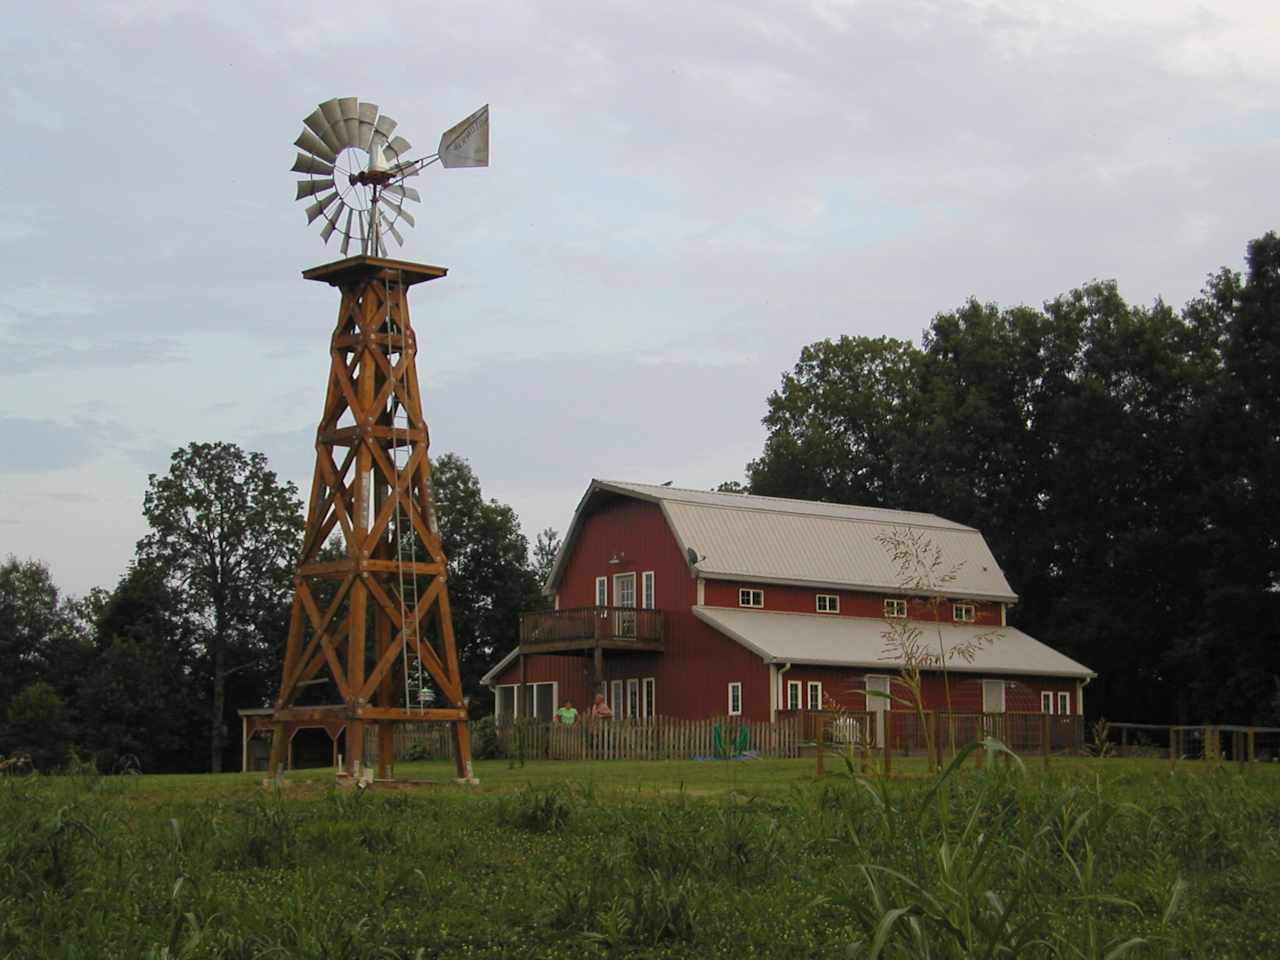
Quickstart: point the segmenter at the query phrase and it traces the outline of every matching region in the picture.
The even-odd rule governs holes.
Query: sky
[[[738,478],[763,444],[766,400],[807,343],[844,334],[918,339],[933,316],[967,300],[1037,305],[1092,279],[1115,279],[1130,302],[1185,304],[1220,267],[1241,269],[1246,242],[1276,227],[1280,157],[1280,5],[1270,2],[976,0],[737,2],[219,3],[173,1],[14,4],[0,33],[0,184],[0,494],[0,554],[43,560],[66,593],[115,586],[146,527],[140,509],[149,474],[165,472],[171,452],[193,441],[229,441],[266,454],[280,477],[308,490],[338,295],[300,271],[341,257],[294,200],[293,141],[318,102],[346,95],[377,103],[427,153],[443,129],[491,103],[491,167],[425,171],[415,227],[392,256],[449,267],[448,278],[414,288],[410,299],[433,456],[452,451],[470,460],[486,495],[513,506],[530,540],[547,525],[563,532],[592,476],[704,488]]]

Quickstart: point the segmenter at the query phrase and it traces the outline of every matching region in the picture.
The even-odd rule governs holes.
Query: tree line
[[[1090,714],[1125,720],[1280,722],[1280,274],[1280,239],[1271,233],[1248,244],[1245,274],[1223,269],[1183,308],[1128,305],[1114,283],[1090,283],[1036,308],[968,302],[933,319],[920,342],[847,336],[809,344],[768,400],[764,449],[745,469],[752,493],[932,512],[982,529],[1020,598],[1009,621],[1099,672],[1085,699]],[[225,443],[192,444],[174,453],[167,474],[150,476],[142,507],[149,527],[120,583],[76,599],[63,597],[41,561],[10,558],[0,565],[0,753],[29,749],[39,767],[57,766],[70,750],[106,769],[137,761],[144,770],[218,770],[238,759],[237,707],[269,704],[277,683],[304,515],[295,485],[280,482],[262,456]],[[444,548],[463,679],[478,714],[490,707],[479,677],[516,641],[518,613],[545,605],[540,589],[559,545],[554,530],[542,531],[531,551],[512,508],[486,497],[466,460],[448,453],[435,461],[433,489]]]
[[[148,528],[126,573],[112,590],[94,589],[82,598],[63,597],[43,562],[9,557],[0,567],[0,753],[28,752],[39,770],[64,765],[69,753],[106,771],[134,764],[147,772],[236,769],[239,763],[238,708],[268,705],[277,690],[304,518],[295,485],[280,482],[263,456],[226,443],[193,443],[173,454],[167,474],[150,476],[142,507]],[[511,507],[483,496],[479,480],[465,459],[446,453],[433,465],[433,492],[444,549],[450,560],[449,588],[464,686],[478,714],[490,709],[480,677],[512,643],[519,612],[543,606],[540,588],[559,544],[555,530],[540,533],[532,551]]]
[[[984,533],[1020,599],[1009,622],[1098,671],[1084,698],[1090,713],[1118,720],[1280,722],[1280,238],[1271,233],[1248,244],[1245,274],[1223,269],[1180,311],[1158,301],[1149,307],[1125,303],[1114,282],[1093,282],[1036,308],[969,302],[933,318],[919,345],[898,339],[847,336],[809,344],[768,400],[765,448],[747,467],[747,486],[753,493],[926,511],[974,526]]]

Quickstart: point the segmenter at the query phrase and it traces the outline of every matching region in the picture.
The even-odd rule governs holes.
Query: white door
[[[876,746],[883,749],[885,743],[885,727],[890,704],[888,697],[890,690],[891,678],[887,676],[867,676],[866,681],[866,706],[867,710],[875,715],[876,737]]]
[[[626,608],[636,608],[636,579],[634,573],[615,575],[613,585],[615,606]],[[616,615],[615,635],[622,637],[634,637],[636,624],[635,613],[621,612]]]

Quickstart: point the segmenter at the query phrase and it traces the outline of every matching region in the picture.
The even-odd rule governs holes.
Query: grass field
[[[0,957],[147,957],[871,957],[1280,957],[1280,769],[1182,764],[1173,775],[1162,761],[1083,759],[959,770],[941,780],[908,761],[889,782],[836,773],[818,781],[812,760],[731,762],[477,763],[480,788],[444,785],[361,792],[335,789],[327,772],[292,773],[281,790],[264,790],[255,775],[0,778]],[[449,779],[448,764],[402,767],[401,777]]]

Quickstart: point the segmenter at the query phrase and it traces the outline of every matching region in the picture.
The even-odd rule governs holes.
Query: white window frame
[[[1070,693],[1066,691],[1058,691],[1057,694],[1058,713],[1064,715],[1070,715]]]
[[[501,722],[502,718],[500,710],[503,689],[512,689],[512,715],[510,719],[514,720],[518,716],[519,702],[519,684],[501,684],[496,687],[497,692],[495,696],[494,707],[494,717],[495,723]]]
[[[640,702],[642,717],[649,719],[656,717],[656,678],[652,677],[642,679]]]
[[[626,698],[625,702],[626,710],[626,717],[629,719],[635,719],[639,718],[640,698],[639,678],[630,678],[626,680]]]
[[[624,690],[624,684],[622,680],[612,680],[610,687],[610,704],[613,717],[620,719],[624,717],[624,707],[625,703]]]
[[[822,710],[822,685],[820,681],[807,681],[805,689],[805,699],[806,709],[811,710]]]
[[[990,679],[984,679],[982,683],[983,697],[982,703],[983,713],[1003,714],[1007,711],[1006,698],[1006,685],[1004,680]],[[998,699],[998,709],[988,709],[988,704],[993,699]],[[998,697],[995,695],[998,690]]]
[[[641,592],[643,609],[654,609],[656,601],[655,580],[655,575],[654,571],[644,571],[642,575],[642,587]]]
[[[816,594],[815,601],[816,612],[830,614],[838,614],[840,610],[838,594]]]
[[[1051,691],[1041,691],[1041,713],[1054,714],[1054,693]]]
[[[738,681],[728,682],[728,716],[739,716],[742,712],[742,683]]]
[[[957,603],[953,605],[953,621],[960,623],[976,623],[976,608],[975,604]]]
[[[530,689],[529,693],[534,710],[534,718],[538,719],[536,712],[537,702],[537,693],[536,688],[540,686],[550,686],[552,690],[552,717],[559,705],[558,681],[537,681],[526,684]],[[513,698],[513,720],[521,717],[520,689],[521,683],[500,684],[498,688],[510,687],[514,689]],[[495,718],[497,715],[497,699],[495,699]]]
[[[597,607],[608,607],[608,577],[595,577],[595,598]]]
[[[764,607],[764,590],[756,588],[739,588],[739,606],[743,607],[759,609]],[[747,602],[744,602],[744,594],[745,596]]]
[[[907,615],[907,605],[906,600],[898,598],[884,598],[883,615],[885,619],[905,619]]]
[[[798,680],[790,680],[786,682],[787,696],[787,710],[799,710],[803,708],[802,689],[802,683]]]
[[[615,606],[625,608],[632,609],[636,608],[636,572],[614,574],[612,586]],[[625,592],[622,585],[630,583],[630,590],[631,598],[629,603],[624,602]]]

